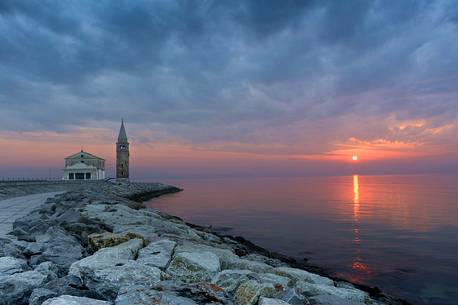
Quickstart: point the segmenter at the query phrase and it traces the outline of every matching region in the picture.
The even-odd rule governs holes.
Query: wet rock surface
[[[75,189],[50,199],[43,205],[26,216],[15,221],[11,237],[0,239],[0,305],[12,304],[51,305],[69,304],[112,305],[160,304],[169,305],[226,304],[230,305],[337,304],[372,305],[381,304],[404,304],[397,300],[380,294],[375,295],[359,289],[348,283],[328,278],[296,267],[289,258],[273,254],[240,238],[218,235],[207,229],[187,224],[178,218],[152,209],[145,209],[136,201],[169,192],[176,192],[176,188],[160,184],[111,183],[95,189],[91,185],[85,189]]]

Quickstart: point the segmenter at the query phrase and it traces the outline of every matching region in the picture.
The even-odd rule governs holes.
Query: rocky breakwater
[[[27,216],[15,222],[11,238],[0,240],[0,304],[61,305],[67,304],[108,305],[160,305],[233,304],[237,305],[326,304],[367,304],[400,304],[397,300],[381,295],[374,296],[349,284],[292,267],[280,259],[272,257],[265,251],[230,237],[221,236],[188,225],[178,218],[152,209],[144,209],[140,203],[131,200],[177,190],[164,186],[155,193],[151,190],[141,193],[135,186],[126,184],[98,190],[74,190],[50,199],[42,206]]]

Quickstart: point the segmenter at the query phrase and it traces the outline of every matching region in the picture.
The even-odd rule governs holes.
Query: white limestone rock
[[[234,270],[226,269],[216,274],[212,280],[212,284],[214,284],[224,289],[226,292],[231,293],[242,283],[255,278],[256,274],[251,271],[247,270]]]
[[[234,293],[234,305],[253,305],[257,303],[258,299],[262,296],[267,297],[271,297],[276,294],[276,290],[274,286],[270,283],[260,283],[254,280],[250,280],[240,284]]]
[[[284,290],[288,287],[289,287],[292,281],[292,280],[287,277],[286,277],[271,273],[263,273],[258,275],[259,282],[260,281],[264,283],[269,283],[273,284],[279,291],[279,289]]]
[[[132,233],[137,234],[143,237],[143,239],[150,242],[158,239],[158,235],[156,231],[156,228],[151,225],[116,225],[113,230],[114,233],[119,234]]]
[[[314,305],[336,305],[334,304],[343,305],[367,305],[367,303],[362,302],[357,302],[343,299],[339,297],[332,295],[326,294],[322,294],[324,295],[320,295],[314,296],[309,298],[309,301]],[[372,305],[376,305],[378,303],[368,303],[368,304]]]
[[[142,239],[145,245],[147,242],[142,235],[129,231],[120,234],[112,233],[111,232],[95,233],[89,234],[87,238],[88,240],[89,248],[93,251],[97,251],[103,248],[113,247],[132,239]]]
[[[300,269],[288,267],[279,267],[275,269],[275,273],[279,275],[288,277],[298,282],[303,281],[314,284],[323,285],[334,286],[334,281],[326,277],[311,273],[307,271]]]
[[[19,241],[11,238],[5,237],[0,237],[0,257],[6,256],[17,257],[24,257],[23,253],[23,249],[24,245],[19,244],[24,241]]]
[[[114,266],[118,264],[125,264],[129,260],[134,259],[138,252],[143,246],[143,241],[139,239],[133,239],[114,247],[104,248],[101,249],[91,256],[87,257],[76,262],[71,265],[69,272],[70,275],[74,275],[83,278],[85,273]]]
[[[82,257],[82,251],[83,249],[78,240],[60,228],[56,227],[50,227],[44,234],[40,234],[35,237],[37,242],[36,246],[38,250],[41,246],[42,252],[32,257],[31,262],[32,265],[36,265],[40,263],[50,261],[54,263],[62,270],[66,272],[72,263],[78,260]]]
[[[288,305],[290,304],[282,300],[278,299],[269,298],[261,297],[259,300],[258,305]]]
[[[179,223],[165,219],[156,213],[148,210],[135,210],[121,204],[112,205],[100,204],[93,204],[85,207],[82,213],[82,215],[92,219],[98,219],[114,228],[114,233],[119,233],[123,232],[127,229],[131,231],[135,229],[137,233],[144,234],[147,240],[152,240],[156,235],[169,234],[175,234],[183,237],[187,239],[201,240],[201,237],[195,233],[193,229],[183,223]]]
[[[308,297],[312,297],[324,295],[328,295],[334,297],[331,299],[339,299],[343,301],[341,302],[347,301],[353,304],[365,304],[366,301],[370,301],[369,295],[365,292],[361,290],[354,288],[343,288],[327,285],[315,284],[302,282],[296,284],[297,289],[302,292],[302,294]],[[327,298],[330,299],[331,297]]]
[[[223,269],[244,269],[259,273],[274,273],[274,267],[262,262],[249,260],[247,259],[243,259],[236,256],[235,257],[231,256],[233,257],[226,257],[226,258],[223,263]]]
[[[99,204],[92,204],[85,207],[82,213],[85,216],[89,218],[96,218],[100,220],[106,224],[113,226],[124,225],[146,225],[151,224],[151,218],[137,210],[132,209],[124,205],[120,204],[113,205]]]
[[[146,287],[151,287],[161,280],[162,273],[158,268],[144,265],[136,261],[131,260],[122,265],[118,264],[114,266],[97,270],[94,273],[86,275],[84,282],[86,286],[93,290],[98,294],[107,298],[114,298],[119,288],[125,285],[133,284],[142,285]]]
[[[15,304],[22,304],[26,303],[33,289],[41,286],[48,281],[57,277],[51,267],[52,263],[48,262],[40,265],[34,270],[22,272],[4,276],[0,276],[0,305]]]
[[[252,261],[256,261],[260,262],[265,263],[272,266],[277,267],[287,266],[286,264],[277,259],[271,258],[258,254],[257,254],[252,253],[245,256],[244,255],[244,259],[247,259]]]
[[[40,264],[33,270],[47,276],[47,281],[55,279],[59,276],[57,276],[58,272],[58,268],[54,263],[50,262],[44,262]]]
[[[267,264],[260,261],[255,261],[242,258],[236,255],[230,247],[222,244],[221,247],[214,247],[202,244],[192,243],[185,243],[176,247],[175,252],[179,253],[182,252],[200,252],[207,251],[213,253],[219,257],[221,264],[221,269],[231,269],[244,270],[242,269],[250,270],[254,272],[269,272],[273,273],[274,269],[273,267]]]
[[[143,305],[147,304],[176,305],[197,305],[197,303],[192,300],[188,298],[182,297],[170,292],[159,291],[150,289],[140,286],[134,286],[130,285],[121,288],[115,301],[115,305]]]
[[[111,305],[111,303],[109,302],[95,299],[83,297],[79,297],[67,295],[63,295],[58,297],[49,299],[45,301],[42,305]]]
[[[180,279],[189,282],[194,282],[209,281],[213,275],[220,271],[221,268],[218,256],[211,252],[203,251],[205,252],[182,252],[176,253],[167,269],[167,273]]]
[[[0,257],[0,276],[4,276],[9,275],[16,273],[25,271],[28,267],[27,263],[24,259],[20,259],[12,257]]]
[[[30,296],[28,301],[30,305],[42,305],[45,300],[55,297],[59,296],[58,295],[55,291],[45,288],[35,288],[32,292]]]
[[[148,246],[140,250],[138,257],[138,261],[144,264],[149,266],[153,266],[161,269],[165,269],[171,260],[172,255],[176,245],[176,242],[167,239],[163,239],[155,242],[151,242]]]
[[[133,260],[142,246],[142,240],[138,239],[133,239],[114,247],[101,249],[93,255],[74,263],[70,268],[69,275],[73,275],[79,277],[87,287],[95,292],[99,295],[109,299],[114,299],[120,287],[129,284],[138,284],[146,286],[151,286],[161,280],[162,273],[157,267],[148,266]]]

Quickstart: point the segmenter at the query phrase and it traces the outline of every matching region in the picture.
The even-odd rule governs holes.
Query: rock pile
[[[336,281],[301,269],[293,268],[284,261],[260,254],[248,245],[230,237],[220,236],[188,225],[176,217],[151,209],[143,209],[131,199],[144,198],[177,189],[156,186],[156,194],[152,188],[142,193],[138,186],[124,184],[98,189],[74,190],[50,199],[42,206],[27,216],[15,222],[11,238],[0,239],[0,305],[12,304],[49,305],[138,305],[142,304],[159,305],[233,304],[238,305],[327,304],[354,305],[399,304],[396,300],[386,297],[376,298],[348,283]]]

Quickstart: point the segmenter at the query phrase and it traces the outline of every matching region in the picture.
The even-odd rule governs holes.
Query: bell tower
[[[126,133],[123,120],[122,121],[121,126],[119,132],[118,139],[116,145],[116,178],[121,179],[129,179],[129,144]]]

